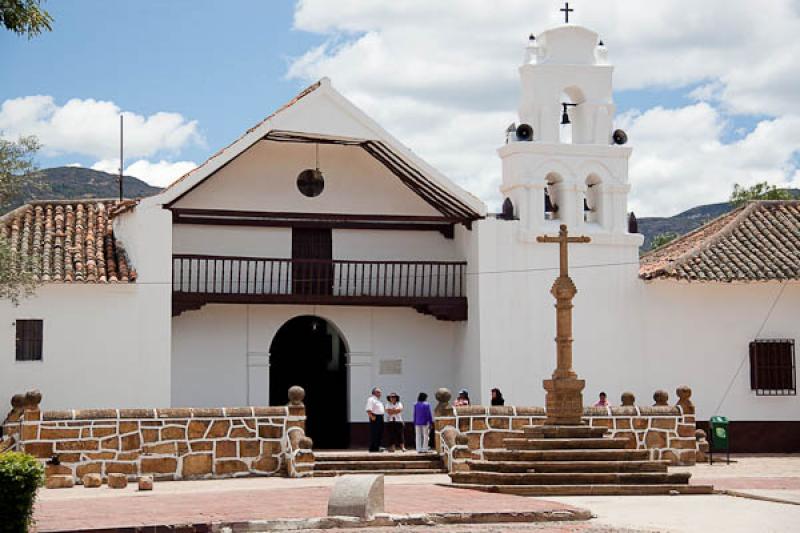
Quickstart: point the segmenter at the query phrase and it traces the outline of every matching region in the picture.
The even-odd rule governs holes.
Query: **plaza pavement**
[[[396,514],[457,512],[540,511],[577,507],[591,510],[597,517],[587,522],[419,527],[369,529],[371,533],[386,531],[473,531],[477,532],[558,531],[604,532],[609,531],[674,531],[778,532],[796,531],[800,520],[800,455],[788,456],[736,456],[734,464],[697,465],[693,467],[675,467],[675,471],[691,471],[695,483],[713,483],[717,489],[740,495],[672,496],[611,496],[530,498],[448,488],[436,484],[449,482],[446,475],[390,476],[386,478],[386,512]],[[224,480],[157,482],[152,492],[138,492],[134,484],[123,490],[82,488],[41,491],[35,514],[39,531],[67,531],[166,524],[179,524],[318,517],[326,515],[326,503],[334,478],[287,479],[283,478],[240,478]]]

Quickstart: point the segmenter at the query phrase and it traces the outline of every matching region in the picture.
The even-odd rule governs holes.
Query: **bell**
[[[549,194],[546,189],[545,192],[545,213],[553,213],[557,212],[558,208],[551,201],[551,199]]]
[[[639,233],[639,228],[638,221],[634,213],[635,212],[630,212],[628,218],[628,233],[635,234]]]
[[[569,116],[567,112],[567,108],[565,104],[563,107],[562,119],[561,120],[561,125],[567,125],[571,124]]]
[[[583,208],[584,212],[589,212],[593,211],[589,206],[586,198],[584,198],[583,201]]]

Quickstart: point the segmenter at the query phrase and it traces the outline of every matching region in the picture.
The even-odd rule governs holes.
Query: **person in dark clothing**
[[[414,406],[414,413],[413,420],[415,428],[415,448],[418,453],[426,453],[430,451],[429,444],[430,433],[434,423],[434,420],[430,404],[427,401],[427,394],[422,392],[418,394],[418,399]]]
[[[504,406],[505,402],[503,395],[499,388],[491,388],[491,406]]]
[[[369,452],[379,452],[381,448],[381,444],[383,435],[383,426],[385,410],[384,404],[380,400],[382,392],[377,387],[372,390],[372,395],[367,399],[366,410],[369,419],[370,429],[370,439]]]

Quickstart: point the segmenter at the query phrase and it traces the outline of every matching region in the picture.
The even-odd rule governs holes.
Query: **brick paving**
[[[294,488],[205,491],[159,494],[159,483],[153,492],[131,492],[115,497],[95,497],[112,490],[105,487],[97,489],[73,488],[70,497],[42,499],[37,505],[35,517],[39,531],[79,530],[166,524],[192,524],[218,522],[235,522],[284,518],[312,518],[326,515],[330,486]],[[507,512],[564,510],[575,508],[568,505],[532,498],[458,490],[434,485],[387,485],[385,491],[385,511],[394,514],[461,512]],[[83,491],[84,496],[75,495],[75,491]]]

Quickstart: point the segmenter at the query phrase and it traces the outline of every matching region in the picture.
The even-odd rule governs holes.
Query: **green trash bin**
[[[711,464],[713,464],[713,452],[716,448],[717,451],[725,451],[727,456],[727,462],[730,463],[730,446],[729,421],[727,417],[721,416],[714,416],[710,418],[711,442],[709,447]]]

